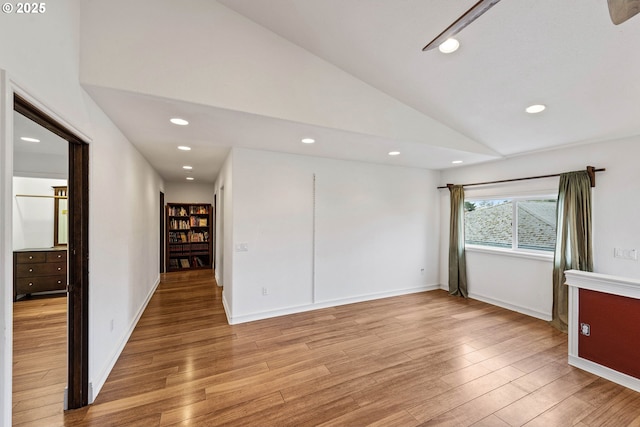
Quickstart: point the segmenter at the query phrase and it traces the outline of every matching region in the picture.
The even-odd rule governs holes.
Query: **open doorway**
[[[14,101],[14,230],[12,241],[14,253],[14,313],[22,318],[14,318],[14,415],[21,406],[15,400],[29,395],[27,387],[42,387],[47,390],[30,394],[32,402],[47,393],[52,405],[73,409],[88,405],[88,149],[87,144],[23,98],[15,94]],[[20,351],[30,351],[25,347],[39,340],[41,344],[60,344],[60,336],[64,340],[63,347],[49,347],[66,349],[64,360],[46,366],[47,357],[42,357],[45,367],[38,367],[38,355],[21,358]],[[29,374],[20,369],[47,369],[33,384],[16,383],[20,381],[29,382]],[[46,321],[28,330],[19,325],[35,324],[27,318],[44,310],[46,314],[39,316]],[[49,302],[32,304],[24,310],[15,305],[24,301],[31,302],[36,300]],[[34,334],[31,342],[20,334]],[[63,332],[54,328],[57,322],[64,328]],[[29,407],[26,398],[21,407]],[[23,360],[23,368],[15,360]]]

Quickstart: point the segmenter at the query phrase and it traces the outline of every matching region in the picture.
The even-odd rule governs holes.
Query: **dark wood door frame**
[[[160,195],[160,226],[159,230],[160,258],[159,257],[160,265],[160,273],[165,273],[165,237],[164,233],[165,227],[164,220],[165,222],[165,194],[161,190]]]
[[[69,322],[69,351],[68,388],[68,409],[73,409],[88,405],[88,280],[88,242],[88,186],[89,148],[88,144],[81,142],[70,142],[69,147],[69,245],[69,288],[68,292]]]
[[[216,258],[217,252],[216,254],[217,236],[217,226],[216,222],[217,214],[217,194],[214,194],[213,210],[212,215],[213,213],[213,222],[212,227],[213,233],[212,262],[213,269],[215,275],[216,263]]]
[[[74,409],[88,405],[88,365],[88,291],[89,279],[88,272],[89,250],[89,145],[48,115],[20,96],[14,93],[14,110],[46,128],[69,142],[68,208],[69,212],[68,249],[69,258],[68,275],[69,280],[68,293],[68,374],[67,409]]]

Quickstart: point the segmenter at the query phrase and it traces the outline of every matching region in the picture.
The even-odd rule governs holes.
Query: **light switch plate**
[[[235,251],[238,252],[244,252],[248,251],[248,243],[246,243],[242,242],[244,243],[239,243],[235,244]]]

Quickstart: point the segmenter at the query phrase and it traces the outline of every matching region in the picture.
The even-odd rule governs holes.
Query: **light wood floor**
[[[640,394],[567,365],[567,337],[548,326],[545,322],[476,301],[449,297],[445,291],[435,291],[331,308],[239,325],[228,326],[221,302],[221,293],[208,272],[166,274],[93,406],[62,414],[61,406],[52,403],[61,397],[59,374],[60,356],[48,347],[55,334],[51,331],[37,332],[43,323],[51,322],[59,308],[43,308],[42,319],[31,320],[16,303],[16,329],[33,323],[37,334],[29,341],[45,348],[46,357],[31,356],[23,344],[16,344],[14,372],[14,424],[41,426],[198,426],[236,425],[241,426],[416,426],[420,425],[481,426],[640,426]],[[32,396],[28,391],[28,382],[40,382],[46,388]],[[61,320],[52,321],[63,328]]]

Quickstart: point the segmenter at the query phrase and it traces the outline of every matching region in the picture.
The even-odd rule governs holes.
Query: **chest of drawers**
[[[41,292],[60,291],[66,291],[67,285],[67,253],[66,249],[23,249],[25,250],[14,251],[14,301],[20,295],[28,295]]]

